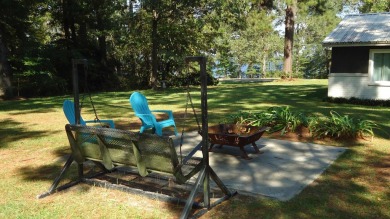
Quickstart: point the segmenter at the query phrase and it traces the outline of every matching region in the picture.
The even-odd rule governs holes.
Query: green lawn
[[[321,101],[327,94],[327,80],[301,80],[293,81],[262,83],[228,83],[208,88],[209,125],[223,122],[227,115],[241,110],[252,111],[264,110],[272,106],[290,106],[292,110],[305,112],[307,114],[328,115],[330,110],[373,121],[379,125],[380,130],[375,130],[375,137],[373,141],[364,141],[344,143],[330,142],[334,145],[341,145],[349,148],[323,175],[293,199],[287,202],[238,195],[208,212],[203,218],[390,218],[390,142],[389,138],[390,128],[390,109],[383,107],[360,106],[344,104],[335,104]],[[177,218],[183,207],[121,192],[83,185],[76,186],[66,191],[39,200],[34,197],[48,189],[64,162],[60,157],[70,152],[64,128],[67,122],[62,112],[62,101],[72,96],[54,97],[0,102],[0,187],[0,218]],[[128,100],[131,91],[126,92],[110,92],[94,94],[93,99],[100,119],[110,118],[115,120],[117,127],[123,129],[138,130],[140,124],[131,109]],[[170,89],[163,91],[146,90],[141,92],[147,96],[152,109],[173,109],[178,129],[195,129],[195,120],[191,120],[191,124],[184,125],[183,117],[186,103],[185,89]],[[93,119],[93,112],[86,98],[82,114],[85,119]],[[192,95],[199,114],[199,88],[192,88]],[[76,176],[75,167],[69,177]]]

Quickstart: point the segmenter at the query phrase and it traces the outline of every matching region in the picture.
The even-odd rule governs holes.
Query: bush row
[[[339,98],[331,97],[327,97],[323,99],[326,102],[334,103],[351,104],[357,105],[374,106],[380,106],[389,107],[390,105],[390,100],[386,100],[368,99],[361,99],[353,97],[351,98]]]
[[[341,115],[334,111],[330,111],[330,116],[319,117],[314,115],[308,116],[301,112],[292,112],[289,107],[285,106],[286,107],[272,107],[264,111],[258,112],[247,112],[241,111],[237,113],[229,115],[227,118],[228,122],[238,123],[242,124],[258,126],[268,126],[272,128],[268,131],[272,133],[280,131],[282,136],[283,135],[288,132],[294,132],[299,128],[304,127],[308,128],[313,137],[320,138],[329,137],[335,139],[355,139],[360,138],[373,137],[374,135],[373,129],[378,127],[376,124],[370,121],[358,118],[354,118],[347,115]]]

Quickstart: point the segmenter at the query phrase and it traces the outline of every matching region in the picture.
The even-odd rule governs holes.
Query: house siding
[[[370,85],[370,81],[367,73],[331,73],[329,76],[328,93],[328,97],[332,97],[349,98],[353,97],[363,99],[368,99],[389,100],[390,98],[389,93],[390,95],[390,86],[380,86]]]

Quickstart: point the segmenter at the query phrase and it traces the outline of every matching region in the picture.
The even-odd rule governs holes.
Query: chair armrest
[[[147,122],[151,120],[154,123],[152,124],[157,123],[155,116],[152,114],[134,114],[138,117],[139,117],[144,124],[150,124],[150,122]]]
[[[100,121],[94,120],[86,120],[85,123],[100,123],[98,122],[103,123],[108,123],[110,127],[111,128],[115,128],[115,125],[113,120],[98,120]]]
[[[172,110],[151,110],[151,112],[164,113],[168,114],[170,120],[171,118],[173,121],[173,114]]]

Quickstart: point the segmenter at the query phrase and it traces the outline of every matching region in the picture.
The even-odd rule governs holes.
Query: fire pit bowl
[[[252,144],[253,148],[255,149],[255,153],[260,153],[260,152],[255,142],[260,139],[264,132],[270,128],[268,127],[261,127],[245,125],[235,124],[221,124],[217,125],[208,127],[208,135],[210,143],[209,151],[212,151],[213,146],[218,143],[220,148],[224,145],[239,147],[241,151],[243,159],[250,159],[244,149],[244,145]]]

